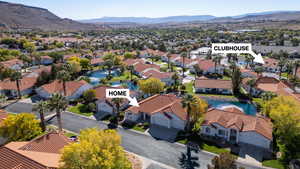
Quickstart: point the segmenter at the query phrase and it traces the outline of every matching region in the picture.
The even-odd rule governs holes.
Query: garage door
[[[168,126],[170,122],[168,118],[163,115],[155,115],[153,116],[152,117],[152,123],[157,125],[162,126],[169,128],[169,126]]]

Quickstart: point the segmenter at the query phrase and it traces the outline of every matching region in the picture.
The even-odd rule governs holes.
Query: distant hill
[[[95,19],[84,20],[80,20],[79,22],[86,23],[121,23],[126,23],[149,24],[154,24],[171,23],[194,22],[207,22],[211,23],[216,22],[232,22],[255,21],[262,21],[266,20],[271,21],[282,21],[295,20],[300,21],[300,11],[270,11],[268,12],[252,13],[234,16],[222,17],[216,17],[211,15],[207,15],[185,16],[174,16],[157,18],[137,17],[106,17]]]
[[[50,12],[46,9],[28,6],[0,1],[0,28],[5,29],[30,29],[53,30],[83,30],[94,29],[98,28],[98,26],[90,24],[79,23],[79,22],[68,19],[63,19],[57,16]]]
[[[127,22],[142,24],[155,24],[173,22],[182,22],[201,21],[207,21],[216,18],[215,16],[207,15],[197,15],[195,16],[174,16],[157,18],[137,17],[106,17],[95,19],[84,20],[80,20],[80,22],[87,23],[129,23]]]

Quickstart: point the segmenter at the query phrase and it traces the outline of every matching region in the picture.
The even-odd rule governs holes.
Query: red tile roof
[[[157,70],[149,70],[147,71],[142,73],[142,75],[148,77],[146,78],[153,77],[158,79],[171,78],[174,73],[168,72],[161,72]]]
[[[131,107],[126,110],[127,111],[138,114],[138,113],[142,112],[146,113],[150,115],[160,112],[162,113],[165,112],[172,113],[176,115],[178,117],[183,120],[186,120],[187,116],[186,110],[182,107],[181,100],[181,99],[171,94],[167,94],[161,95],[157,94],[157,95],[152,96],[143,100],[140,102],[139,103],[139,107]]]
[[[127,66],[134,65],[138,63],[145,63],[143,59],[126,59],[124,62],[125,65]]]
[[[265,58],[264,60],[265,62],[264,67],[271,67],[275,68],[278,67],[278,62],[280,62],[276,59],[270,58]]]
[[[198,62],[198,66],[201,70],[208,71],[210,69],[215,67],[215,63],[211,60],[199,59]]]
[[[20,81],[19,86],[21,91],[34,87],[35,83],[36,83],[37,79],[36,77],[23,77]],[[4,81],[0,81],[0,90],[17,90],[17,86],[15,81],[6,80]]]
[[[100,64],[104,62],[105,61],[101,58],[93,58],[92,60],[91,58],[91,63],[92,65],[96,64]]]
[[[10,60],[1,62],[0,63],[1,64],[5,67],[8,68],[12,67],[14,65],[18,64],[22,65],[23,63],[23,61],[18,59],[14,59]]]
[[[161,68],[157,65],[153,64],[148,64],[140,63],[140,62],[134,65],[134,67],[135,71],[140,72],[140,73],[146,70],[146,69],[150,69],[151,68],[159,70]]]
[[[228,89],[232,89],[232,82],[229,80],[224,80],[208,79],[196,79],[195,82],[195,88],[211,88]]]
[[[214,123],[216,123],[226,128],[232,128],[237,129],[241,132],[249,132],[251,131],[256,132],[268,139],[272,141],[272,124],[270,120],[266,118],[262,117],[247,115],[243,113],[240,113],[240,111],[233,111],[214,109],[209,109],[205,114],[205,119],[203,124],[201,125],[211,125]]]
[[[51,132],[44,135],[33,140],[29,142],[12,142],[0,148],[0,163],[1,169],[53,169],[58,168],[59,164],[60,156],[60,150],[65,146],[71,143],[64,135],[55,132]]]
[[[43,89],[43,90],[51,94],[54,93],[64,93],[63,84],[63,83],[58,80],[56,80],[51,83],[47,84],[46,84],[40,87]],[[75,93],[78,89],[84,85],[89,84],[86,81],[82,80],[80,81],[72,81],[66,82],[66,96],[70,96]]]

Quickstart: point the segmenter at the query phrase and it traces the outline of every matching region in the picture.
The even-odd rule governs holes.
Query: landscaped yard
[[[72,106],[68,108],[68,111],[78,114],[86,116],[88,116],[88,117],[93,115],[94,113],[88,110],[88,109],[87,105],[83,104],[77,104],[76,106]]]
[[[270,167],[278,169],[283,169],[286,167],[278,160],[266,160],[268,161],[264,161],[262,162],[263,166]]]
[[[213,94],[206,94],[202,93],[197,95],[201,96],[214,97],[227,98],[236,98],[232,95],[227,95]]]
[[[188,83],[184,84],[186,88],[187,93],[192,94],[194,94],[193,82]]]
[[[230,150],[224,148],[220,148],[213,145],[210,145],[206,143],[204,143],[199,146],[201,146],[200,150],[201,149],[205,151],[211,152],[216,154],[220,154],[226,152],[230,152]],[[181,139],[183,140],[178,140],[177,142],[182,144],[186,144],[187,143],[187,139]]]
[[[118,81],[123,80],[121,81],[130,80],[130,72],[129,71],[125,71],[121,76],[117,76],[112,78],[110,81],[111,82]],[[133,74],[133,79],[139,78],[137,76]]]

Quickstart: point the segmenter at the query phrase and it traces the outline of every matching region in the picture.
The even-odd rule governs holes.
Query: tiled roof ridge
[[[35,160],[30,158],[23,154],[17,151],[14,151],[16,150],[9,148],[11,147],[4,146],[2,147],[0,147],[0,149],[3,148],[15,153],[16,153],[21,156],[27,159],[28,160],[29,160],[42,166],[46,168],[50,168],[49,167]]]

